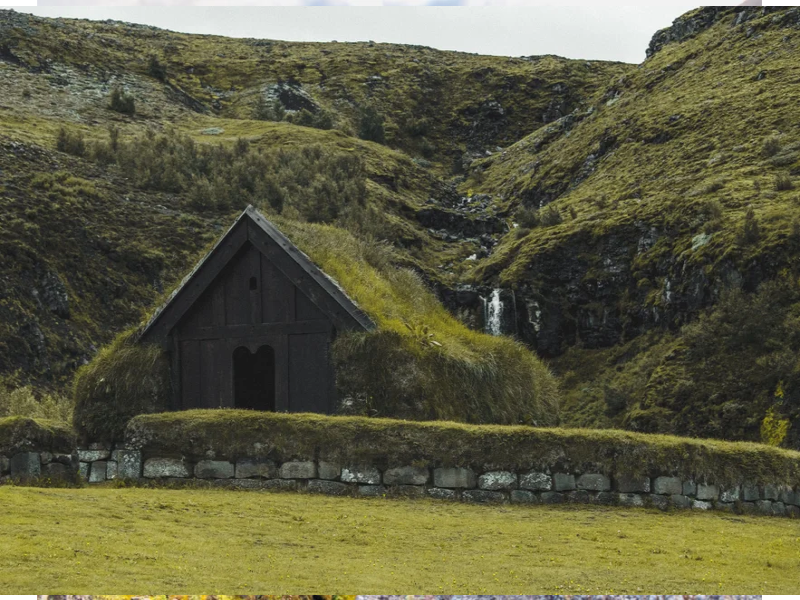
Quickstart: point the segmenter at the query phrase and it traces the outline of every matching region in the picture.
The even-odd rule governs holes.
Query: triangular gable
[[[248,206],[212,249],[185,278],[164,304],[155,312],[142,331],[139,340],[163,343],[169,333],[194,305],[234,258],[242,247],[249,242],[257,249],[329,318],[337,329],[348,330],[373,330],[376,326],[335,281],[324,273],[302,252],[252,206]]]

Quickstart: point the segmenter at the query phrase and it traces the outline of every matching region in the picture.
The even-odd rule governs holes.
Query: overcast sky
[[[39,7],[17,7],[18,11],[51,17],[61,16],[95,19],[111,19],[148,24],[177,31],[297,41],[373,41],[423,45],[441,49],[511,56],[554,54],[570,58],[613,60],[638,63],[645,59],[645,50],[654,32],[671,24],[672,20],[698,5],[681,1],[645,6],[607,6],[595,4],[584,6],[530,6],[530,0],[505,0],[506,3],[525,2],[528,6],[497,6],[499,0],[491,0],[494,6],[385,6],[392,1],[404,4],[453,4],[459,2],[479,3],[486,0],[235,0],[236,7],[204,6],[200,4],[220,4],[220,0],[123,0],[115,6],[86,6],[108,0],[78,0],[83,6],[67,6],[77,0],[39,0]],[[352,6],[316,7],[264,6],[270,2],[308,4],[333,3],[344,1]],[[384,6],[353,6],[359,2]]]

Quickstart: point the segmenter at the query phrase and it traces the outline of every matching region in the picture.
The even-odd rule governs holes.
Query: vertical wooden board
[[[290,385],[289,379],[290,375],[289,368],[289,335],[279,335],[277,338],[273,347],[275,354],[275,374],[276,396],[276,411],[290,411],[289,387]]]
[[[182,374],[181,359],[181,346],[179,340],[179,331],[177,326],[168,337],[170,349],[170,381],[172,388],[172,393],[169,400],[168,409],[173,411],[181,409],[182,400],[181,393]]]
[[[225,278],[225,313],[227,325],[245,325],[251,323],[251,308],[249,284],[250,278],[254,276],[258,278],[259,274],[257,270],[258,251],[248,243],[227,267],[227,274]]]
[[[204,408],[217,408],[220,404],[219,393],[220,375],[220,359],[218,349],[220,345],[220,340],[200,340],[200,347],[201,390],[202,400],[201,406]]]
[[[223,339],[218,341],[218,345],[219,385],[218,383],[219,390],[220,406],[224,407],[233,408],[234,404],[233,391],[233,365],[232,354],[235,347],[233,340],[227,339]]]
[[[201,296],[193,307],[188,312],[181,321],[180,324],[182,331],[189,334],[195,334],[199,332],[201,328],[211,327],[214,324],[212,310],[212,294],[213,290],[209,290]]]
[[[181,342],[181,382],[182,396],[181,409],[185,409],[198,408],[202,406],[201,387],[200,355],[199,342],[194,340],[190,340]]]
[[[328,361],[328,333],[314,333],[312,334],[297,334],[289,335],[289,412],[309,412],[326,413],[330,412],[330,401],[329,397],[330,381],[330,371]]]
[[[266,256],[261,255],[261,295],[262,323],[286,323],[295,321],[294,311],[295,307],[295,287],[269,260]]]
[[[220,278],[213,284],[211,292],[212,296],[213,323],[215,327],[221,327],[226,325],[225,294],[225,286],[223,280],[225,278]]]

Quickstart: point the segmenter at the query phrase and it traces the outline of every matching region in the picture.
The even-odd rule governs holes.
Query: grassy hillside
[[[351,285],[382,320],[387,338],[341,346],[342,365],[391,355],[399,335],[418,352],[425,324],[462,364],[483,367],[453,372],[478,379],[487,397],[499,364],[494,344],[460,326],[433,301],[404,298],[395,268],[412,268],[459,320],[474,329],[484,328],[484,300],[501,287],[505,314],[501,327],[551,363],[563,390],[561,418],[566,424],[748,440],[800,448],[800,324],[800,216],[800,123],[793,107],[798,102],[797,9],[707,7],[687,14],[653,37],[647,60],[639,66],[544,57],[487,57],[386,44],[295,43],[186,35],[133,24],[40,18],[0,11],[0,220],[7,235],[0,239],[0,368],[7,387],[33,382],[41,388],[65,389],[75,372],[118,332],[136,324],[155,299],[174,284],[248,202],[254,202],[310,249],[317,243],[316,260]],[[336,254],[336,246],[362,253],[358,265],[378,261],[377,279],[353,277]],[[388,397],[414,393],[397,381],[372,381]],[[433,381],[441,369],[432,363],[417,369],[418,381]]]
[[[46,83],[56,86],[69,85],[70,110],[44,109],[55,116],[85,123],[102,113],[97,90],[109,84],[119,83],[149,105],[142,117],[158,124],[195,111],[233,119],[251,118],[260,93],[270,100],[279,96],[288,110],[329,111],[334,125],[349,133],[358,131],[362,108],[373,107],[383,118],[387,143],[414,156],[430,158],[449,169],[453,158],[462,151],[483,151],[514,142],[544,122],[569,113],[613,77],[631,69],[629,65],[599,61],[575,61],[553,56],[518,58],[483,56],[435,50],[427,47],[369,43],[301,43],[182,34],[128,23],[45,19],[4,11],[0,17],[0,39],[6,60],[28,71],[45,71],[51,74]]]
[[[99,589],[179,589],[188,593],[221,590],[226,592],[305,593],[310,589],[399,593],[410,588],[449,593],[520,593],[587,594],[663,592],[676,594],[791,593],[797,586],[798,557],[796,547],[800,526],[796,521],[692,512],[661,513],[655,510],[557,506],[474,506],[433,501],[336,498],[307,495],[213,490],[83,489],[43,489],[5,487],[0,490],[5,515],[0,524],[0,582],[8,592],[27,592],[33,580],[41,587],[86,592]]]

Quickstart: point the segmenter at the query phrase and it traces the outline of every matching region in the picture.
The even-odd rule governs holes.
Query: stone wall
[[[464,467],[427,467],[400,465],[384,468],[369,464],[342,464],[320,460],[293,460],[281,462],[263,458],[240,458],[236,460],[205,459],[193,461],[185,457],[147,455],[147,450],[95,445],[77,452],[80,462],[79,472],[85,481],[96,483],[119,478],[157,483],[205,485],[250,489],[302,491],[344,496],[392,496],[443,499],[479,503],[549,504],[572,503],[654,507],[661,509],[719,510],[744,514],[762,514],[800,518],[800,486],[745,483],[723,487],[707,481],[698,481],[667,475],[653,477],[618,474],[614,476],[593,472],[576,472],[547,468],[521,471],[509,470],[475,470]]]
[[[0,483],[6,483],[10,481],[23,483],[35,481],[44,482],[76,482],[78,471],[78,458],[76,454],[53,453],[48,451],[25,451],[0,454]]]

